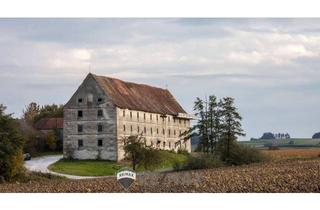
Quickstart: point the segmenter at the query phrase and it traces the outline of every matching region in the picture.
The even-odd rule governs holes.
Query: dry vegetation
[[[275,160],[294,159],[304,159],[319,158],[320,156],[320,148],[301,149],[291,148],[290,149],[272,150],[266,150],[262,152],[266,154],[269,156],[273,159]]]
[[[130,192],[320,192],[320,159],[312,160],[288,160],[284,161],[233,167],[224,167],[216,169],[177,172],[169,173],[153,173],[142,176],[138,176],[137,181],[130,189]],[[118,184],[114,176],[100,179],[82,180],[50,179],[35,181],[31,180],[24,183],[6,183],[0,185],[0,192],[125,192]]]
[[[165,173],[152,173],[138,176],[136,181],[129,191],[132,192],[316,192],[320,193],[320,158],[318,157],[320,149],[289,149],[263,152],[272,157],[276,161],[231,167],[223,167],[212,169],[188,171]],[[115,177],[102,178],[86,180],[71,180],[58,178],[51,175],[35,174],[31,175],[27,175],[28,179],[24,178],[19,182],[0,184],[0,192],[125,192],[118,184]]]

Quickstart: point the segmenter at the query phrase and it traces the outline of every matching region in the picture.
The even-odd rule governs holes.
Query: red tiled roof
[[[62,129],[63,129],[63,118],[42,118],[37,122],[35,123],[34,128],[36,128],[38,130],[49,130],[57,128]]]
[[[126,109],[142,111],[154,113],[165,114],[177,115],[179,113],[186,113],[184,109],[178,103],[168,90],[147,85],[143,84],[139,84],[130,82],[126,82],[118,79],[102,76],[98,76],[92,74],[95,79],[99,85],[104,91],[105,93],[117,107]]]

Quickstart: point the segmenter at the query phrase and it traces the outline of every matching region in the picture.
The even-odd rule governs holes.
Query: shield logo
[[[136,174],[132,169],[126,168],[121,168],[117,173],[117,180],[124,189],[128,189],[136,179]]]

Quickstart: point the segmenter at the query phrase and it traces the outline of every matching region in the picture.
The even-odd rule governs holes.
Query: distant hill
[[[312,136],[312,139],[320,139],[320,132],[316,133]]]
[[[290,139],[290,135],[287,133],[277,133],[265,132],[260,139],[270,140],[275,139]]]
[[[249,141],[239,141],[240,144],[243,144],[257,148],[265,149],[269,147],[271,144],[279,146],[277,147],[299,148],[318,147],[320,147],[320,139],[302,138],[292,138],[288,139],[272,139],[274,140],[266,139],[257,139]]]

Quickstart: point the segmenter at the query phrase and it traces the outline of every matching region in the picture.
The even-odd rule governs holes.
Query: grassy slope
[[[61,160],[48,167],[50,170],[61,173],[73,175],[86,176],[100,176],[111,175],[115,175],[115,172],[120,169],[123,165],[111,161],[89,160]]]
[[[187,160],[187,156],[182,154],[178,154],[174,152],[164,151],[158,151],[161,153],[162,159],[162,163],[157,166],[156,169],[156,170],[167,169],[172,169],[175,163],[182,163],[186,161]],[[144,168],[140,167],[139,166],[138,171],[144,171]]]
[[[114,175],[119,169],[128,165],[124,163],[119,163],[111,161],[95,160],[61,160],[48,167],[50,170],[61,173],[73,175],[86,176],[101,176]],[[160,151],[164,161],[155,168],[158,170],[172,168],[175,162],[183,162],[188,158],[184,155],[174,153],[166,151]],[[140,173],[145,170],[141,167],[137,169]]]

